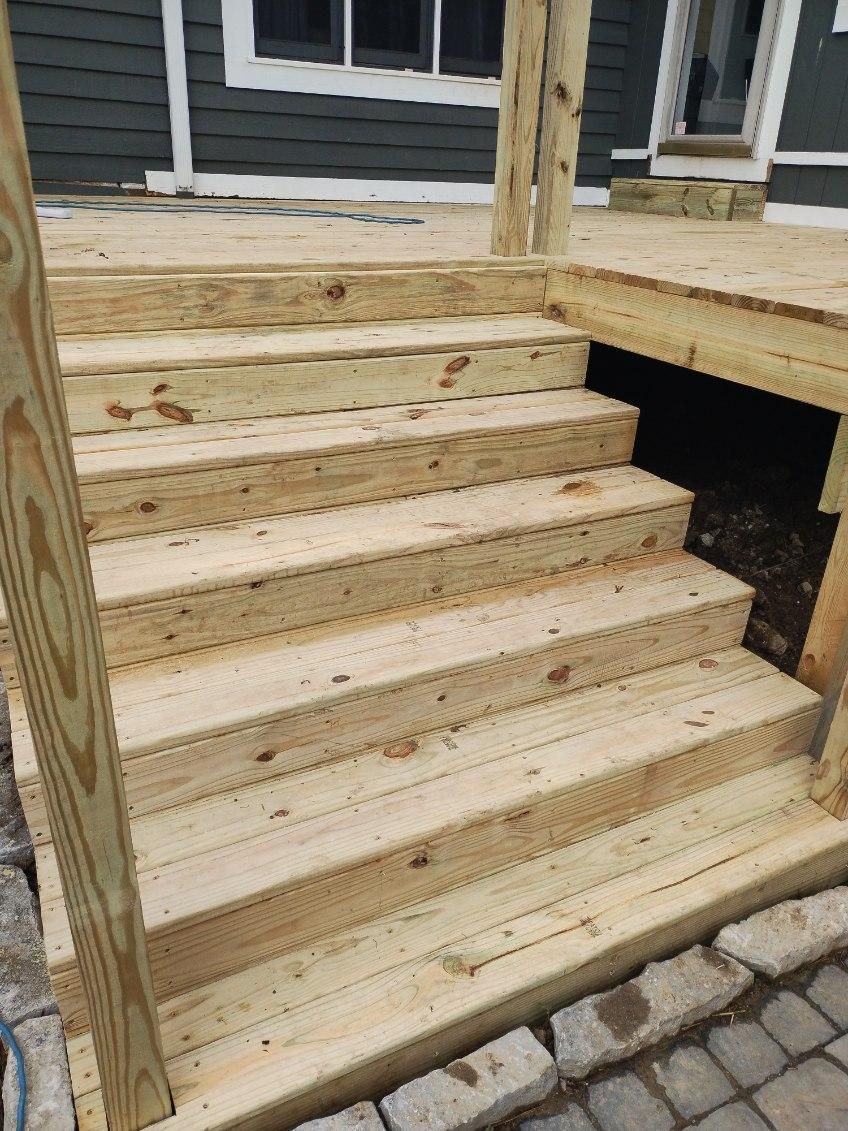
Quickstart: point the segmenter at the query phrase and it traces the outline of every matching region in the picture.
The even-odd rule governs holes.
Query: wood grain
[[[764,209],[767,185],[761,184],[749,184],[714,181],[692,181],[655,178],[611,178],[609,209],[614,210],[716,221],[761,220]]]
[[[34,208],[11,49],[7,6],[0,3],[0,365],[4,374],[0,387],[0,574],[15,640],[19,668],[83,987],[91,1017],[105,1107],[113,1131],[133,1131],[171,1115],[172,1108],[154,1001],[107,676],[89,565]]]
[[[547,14],[546,0],[507,0],[505,11],[501,96],[498,126],[491,250],[494,255],[521,256],[527,251],[529,221]]]
[[[848,511],[843,511],[838,525],[798,667],[797,678],[820,694],[825,695],[833,680],[835,663],[848,623]],[[836,681],[841,684],[841,676]]]
[[[565,257],[568,247],[582,110],[591,12],[591,0],[552,0],[548,43],[535,220],[532,246],[534,253]]]
[[[842,415],[839,421],[820,501],[819,508],[822,512],[831,514],[840,513],[848,506],[848,415]]]

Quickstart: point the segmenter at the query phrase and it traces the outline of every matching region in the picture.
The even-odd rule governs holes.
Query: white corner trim
[[[466,204],[489,204],[493,203],[494,189],[492,183],[407,181],[331,178],[308,178],[277,176],[247,176],[228,174],[196,173],[195,178],[195,194],[199,196],[240,197],[254,199],[285,199],[294,200]],[[578,206],[608,206],[609,189],[577,186],[574,193],[574,204]],[[175,175],[168,171],[147,171],[146,178],[148,191],[169,195],[175,195]]]
[[[488,107],[499,107],[501,81],[490,78],[447,77],[431,73],[356,67],[349,65],[308,62],[257,57],[254,48],[252,0],[222,0],[222,6],[226,86],[232,87],[390,100]]]
[[[832,32],[837,33],[848,32],[848,0],[837,0],[834,22]]]
[[[193,192],[194,182],[189,105],[184,38],[182,0],[162,0],[162,16],[168,97],[173,158],[177,189],[182,192]]]
[[[623,161],[646,160],[651,157],[651,151],[648,149],[631,149],[623,148],[621,149],[613,149],[611,152],[611,160],[616,161]]]
[[[656,156],[661,137],[671,71],[675,56],[674,46],[678,17],[686,0],[669,0],[661,52],[648,149],[652,155],[651,176],[694,177],[762,182],[768,179],[770,161],[775,153],[794,52],[802,0],[780,0],[771,53],[761,100],[762,109],[755,133],[752,158],[728,158],[670,155]]]
[[[766,203],[763,218],[765,222],[793,225],[801,225],[835,229],[848,230],[848,208],[841,208],[781,203]]]
[[[774,154],[774,164],[783,165],[829,167],[848,167],[848,153],[844,152],[780,151]]]

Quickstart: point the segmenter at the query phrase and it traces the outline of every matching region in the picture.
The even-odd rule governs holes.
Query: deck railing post
[[[565,256],[568,246],[581,120],[592,0],[552,0],[548,45],[533,243],[533,252],[549,256]]]
[[[507,0],[505,11],[501,98],[498,126],[494,205],[491,250],[493,255],[512,256],[526,255],[527,248],[533,172],[538,121],[547,10],[546,0]]]
[[[110,1131],[136,1131],[172,1113],[150,971],[113,714],[36,219],[12,53],[7,5],[0,0],[0,576],[49,817],[76,952],[86,995]]]

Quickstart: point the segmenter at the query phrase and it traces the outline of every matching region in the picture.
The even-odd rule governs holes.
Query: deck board
[[[131,201],[132,212],[112,198],[98,198],[100,209],[72,209],[71,219],[40,221],[49,275],[196,272],[215,270],[279,270],[307,265],[368,267],[386,263],[410,265],[438,260],[444,267],[489,255],[491,207],[471,205],[331,204],[311,202],[192,202],[191,212],[156,201],[156,210],[144,212],[145,201]],[[665,290],[845,327],[848,323],[848,232],[753,222],[726,223],[612,212],[598,208],[577,208],[574,212],[569,258],[572,270],[611,278],[626,277]],[[333,211],[423,221],[412,224],[371,223],[328,214]],[[325,214],[305,217],[295,210],[305,207]],[[248,211],[218,211],[228,204]],[[499,263],[540,262],[532,258]]]

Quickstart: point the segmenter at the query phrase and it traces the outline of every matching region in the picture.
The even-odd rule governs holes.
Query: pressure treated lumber
[[[49,287],[57,334],[68,335],[203,328],[214,328],[406,319],[425,311],[429,317],[540,312],[544,288],[544,267],[531,265],[523,268],[485,266],[452,270],[435,267],[408,270],[344,271],[333,274],[312,272],[169,275],[51,277]],[[525,0],[539,6],[544,0]]]
[[[848,505],[848,415],[842,415],[839,421],[818,510],[826,513],[841,513]]]
[[[422,726],[458,725],[493,710],[560,695],[590,684],[740,643],[750,605],[751,589],[679,550],[631,561],[344,621],[115,671],[111,683],[129,801],[134,814],[175,805],[341,757],[376,743],[403,741]],[[47,838],[30,741],[17,690],[9,693],[17,777],[27,818],[36,842]]]
[[[698,181],[657,178],[613,178],[610,187],[609,208],[614,211],[625,211],[715,221],[762,220],[767,186],[763,184],[735,183],[724,181]]]
[[[594,340],[691,369],[817,405],[844,414],[848,413],[848,381],[845,374],[845,333],[838,326],[761,311],[757,299],[733,303],[699,298],[697,286],[683,287],[655,280],[614,280],[552,268],[548,276],[545,305],[547,316],[591,332]]]
[[[157,535],[92,545],[91,560],[108,664],[114,667],[427,600],[682,547],[692,496],[633,467],[617,467],[573,475],[535,478],[348,507],[195,529],[190,536]],[[0,664],[7,686],[15,686],[14,656],[0,600]]]
[[[87,997],[106,1109],[113,1131],[135,1131],[172,1113],[152,988],[105,664],[89,567],[34,207],[5,3],[0,5],[0,365],[3,375],[0,385],[0,576],[15,637],[19,670],[33,728],[31,732],[67,901],[69,924],[78,955],[81,992]]]
[[[848,513],[843,511],[835,535],[797,671],[797,678],[823,696],[833,684],[840,686],[844,672],[837,671],[835,667],[841,643],[848,629]]]
[[[260,328],[254,331],[165,332],[140,336],[63,339],[59,349],[72,432],[79,433],[145,428],[408,403],[418,403],[577,386],[583,384],[588,353],[588,335],[534,315],[289,328]]]
[[[826,811],[843,821],[848,820],[848,666],[843,666],[841,670],[835,673],[836,681],[833,691],[833,698],[826,716],[822,719],[823,736],[821,758],[811,795]],[[843,650],[848,650],[848,635],[843,640]],[[844,676],[839,683],[839,675]]]
[[[638,410],[582,389],[569,389],[408,407],[404,406],[195,426],[191,429],[158,429],[77,437],[75,451],[87,533],[91,542],[168,530],[183,535],[190,527],[303,511],[523,477],[626,462],[631,456]]]
[[[506,0],[502,62],[501,95],[498,123],[491,249],[493,255],[518,256],[526,254],[544,52],[547,11],[546,0]]]
[[[532,251],[549,256],[565,256],[568,248],[582,111],[592,0],[553,0],[548,40],[536,207]]]
[[[469,770],[458,763],[454,771],[426,784],[366,803],[358,802],[321,819],[281,829],[266,808],[258,825],[247,822],[239,844],[207,845],[202,854],[140,874],[155,985],[159,992],[181,992],[364,919],[451,888],[494,870],[564,845],[737,774],[805,752],[817,715],[818,697],[784,676],[767,676],[741,689],[702,697],[634,719],[622,718],[571,739],[557,739],[527,752],[527,735],[516,734],[517,753]],[[80,1014],[82,1002],[73,966],[68,967],[69,937],[46,849],[39,853],[42,902],[51,971],[67,1029]],[[208,877],[202,886],[195,883],[200,860]],[[243,800],[231,797],[231,817]],[[452,735],[449,729],[436,737],[440,742]]]
[[[382,1090],[463,1052],[533,1015],[627,976],[647,960],[664,956],[713,931],[720,923],[798,891],[844,878],[848,831],[806,799],[808,761],[804,759],[732,781],[618,829],[469,886],[368,926],[291,956],[282,982],[273,966],[246,971],[239,984],[218,985],[222,995],[207,1007],[238,1030],[203,1048],[184,1049],[202,1033],[206,1008],[198,994],[177,1000],[171,1025],[177,1115],[174,1128],[268,1129],[316,1114],[311,1084],[320,1075],[323,1110],[337,1109],[356,1096]],[[82,1131],[102,1131],[99,1097],[84,1078],[88,1060],[83,1037],[70,1046]],[[319,985],[330,966],[344,978],[345,987]],[[241,1020],[227,1003],[242,1002],[248,989],[249,1009]],[[359,965],[366,954],[376,974]],[[458,931],[449,935],[440,925],[453,923]]]

